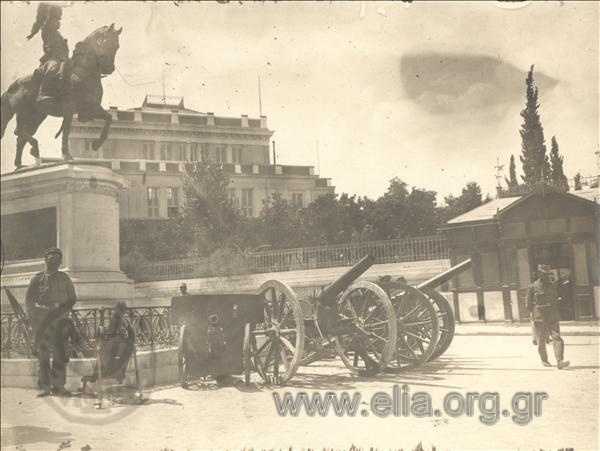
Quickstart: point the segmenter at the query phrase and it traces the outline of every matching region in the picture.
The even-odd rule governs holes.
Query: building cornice
[[[167,129],[153,128],[144,128],[122,127],[112,125],[111,130],[111,135],[121,134],[124,135],[141,136],[142,135],[147,136],[156,135],[176,137],[212,139],[210,138],[240,139],[262,141],[268,142],[272,133],[268,132],[250,133],[246,130],[242,132],[237,132],[231,129],[221,131],[215,130],[208,131]],[[86,134],[96,134],[100,132],[102,126],[82,126],[74,125],[71,130],[73,134],[79,133]]]

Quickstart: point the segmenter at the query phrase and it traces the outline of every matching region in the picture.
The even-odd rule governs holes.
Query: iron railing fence
[[[379,241],[346,243],[344,244],[252,252],[224,253],[231,261],[223,261],[223,255],[218,264],[213,264],[210,258],[197,258],[152,262],[142,265],[137,272],[136,281],[142,282],[189,279],[193,278],[253,273],[276,272],[344,266],[351,266],[367,254],[373,255],[378,263],[392,263],[442,259],[448,258],[447,242],[443,235],[433,235],[420,237]]]
[[[178,326],[170,323],[170,307],[133,307],[127,309],[124,319],[132,328],[135,334],[137,350],[153,350],[177,345]],[[78,332],[80,339],[76,347],[77,352],[84,357],[91,357],[95,355],[95,341],[100,326],[107,328],[113,313],[112,308],[96,308],[90,309],[72,310],[70,317]],[[1,357],[6,358],[20,358],[33,357],[32,345],[27,343],[28,334],[33,340],[31,332],[27,330],[25,325],[20,322],[15,314],[11,312],[1,312],[0,317],[1,343]]]

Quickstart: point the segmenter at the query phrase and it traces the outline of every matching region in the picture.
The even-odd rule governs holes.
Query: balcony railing
[[[348,243],[345,244],[253,252],[233,252],[225,253],[216,265],[212,258],[183,259],[148,263],[140,267],[135,281],[155,281],[184,279],[254,273],[276,272],[346,266],[351,266],[367,254],[373,255],[378,263],[395,263],[449,258],[445,236],[440,235],[380,241]]]
[[[177,345],[178,327],[170,322],[170,307],[137,307],[127,309],[124,319],[132,328],[135,334],[137,350],[151,350]],[[71,319],[77,330],[80,338],[77,349],[85,357],[91,357],[95,355],[95,341],[97,337],[97,332],[100,326],[107,328],[114,311],[109,308],[77,309],[71,312]],[[33,353],[27,342],[26,337],[31,334],[12,312],[2,312],[0,316],[1,344],[1,354],[3,358],[14,358],[33,357]]]

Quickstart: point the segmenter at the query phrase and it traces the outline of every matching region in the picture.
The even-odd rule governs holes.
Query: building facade
[[[538,264],[548,264],[553,270],[560,297],[560,315],[562,320],[576,320],[597,318],[600,312],[600,290],[598,253],[599,237],[598,220],[600,195],[597,188],[584,191],[566,192],[543,184],[526,195],[497,198],[449,221],[442,229],[447,237],[451,263],[454,265],[468,258],[473,258],[473,268],[456,278],[454,290],[454,307],[457,318],[461,321],[483,321],[526,320],[530,317],[526,309],[526,294],[528,286],[535,278],[535,272]]]
[[[98,120],[82,123],[74,120],[70,137],[70,150],[75,157],[96,160],[119,173],[128,180],[129,186],[120,195],[120,218],[166,218],[175,216],[183,204],[182,180],[185,162],[208,161],[221,164],[230,179],[229,194],[232,201],[245,216],[254,217],[258,216],[266,200],[276,193],[293,204],[304,207],[321,195],[334,192],[329,179],[316,175],[312,166],[277,165],[270,161],[270,142],[273,132],[267,128],[267,117],[251,118],[245,115],[238,117],[222,117],[185,108],[183,98],[164,98],[160,96],[146,96],[141,107],[125,110],[110,106],[112,122],[108,139],[98,151],[92,150],[92,143],[99,135],[104,123]]]

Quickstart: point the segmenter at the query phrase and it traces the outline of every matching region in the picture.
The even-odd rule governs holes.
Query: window
[[[242,146],[240,145],[235,145],[233,146],[232,147],[232,163],[241,165],[242,163]]]
[[[222,145],[220,145],[215,147],[215,162],[220,163],[227,163],[227,151],[226,146]]]
[[[179,172],[179,164],[177,163],[167,163],[166,162],[165,167],[166,172],[171,173],[175,173]]]
[[[241,211],[242,215],[249,217],[253,216],[253,189],[242,189],[241,204]]]
[[[155,159],[154,154],[154,143],[150,142],[143,142],[142,145],[142,159],[145,160],[153,160]]]
[[[181,143],[176,143],[172,144],[172,146],[173,150],[172,159],[176,161],[184,161],[185,159],[185,144]]]
[[[173,160],[173,148],[171,143],[161,143],[160,148],[160,159],[163,160]]]
[[[147,192],[148,214],[149,217],[159,217],[159,187],[148,187]]]
[[[175,187],[167,187],[166,191],[167,195],[167,216],[170,218],[177,217],[179,212],[179,188]]]
[[[207,151],[206,144],[192,143],[190,151],[190,160],[199,162],[202,161],[208,161],[208,155]]]
[[[230,204],[233,208],[238,209],[240,208],[240,204],[239,199],[237,195],[236,189],[228,189],[227,192],[228,199],[230,203]]]
[[[84,140],[84,151],[88,152],[92,152],[93,151],[92,146],[93,141],[91,140],[86,140],[88,139]]]
[[[303,193],[292,193],[291,196],[291,206],[295,208],[303,208]]]

